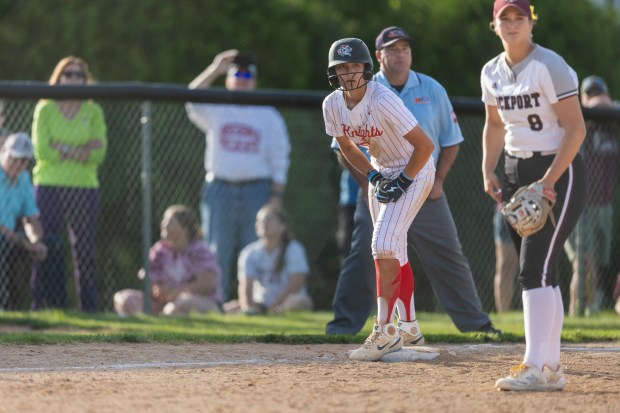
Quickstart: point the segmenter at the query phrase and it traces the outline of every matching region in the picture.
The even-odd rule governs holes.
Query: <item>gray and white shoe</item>
[[[373,331],[361,347],[355,350],[349,355],[350,359],[366,361],[378,361],[383,355],[400,350],[403,344],[401,337],[398,333],[397,327],[392,323],[382,324],[377,324],[375,320]]]
[[[534,367],[525,364],[521,364],[511,368],[509,376],[497,380],[495,385],[498,390],[521,391],[542,391],[547,389],[547,386],[545,376],[542,371]]]
[[[547,390],[563,390],[566,384],[566,381],[564,373],[564,366],[560,364],[556,370],[552,370],[549,366],[545,365],[543,368],[543,372],[545,377]]]
[[[407,322],[399,321],[398,324],[398,332],[403,341],[403,345],[422,345],[426,342],[422,334],[417,320]]]

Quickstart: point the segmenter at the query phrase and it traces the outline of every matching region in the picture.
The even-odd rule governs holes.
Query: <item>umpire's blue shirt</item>
[[[389,88],[401,98],[407,108],[412,112],[427,135],[434,141],[435,148],[432,154],[437,164],[441,148],[453,146],[459,144],[464,140],[456,117],[446,91],[441,84],[429,76],[410,70],[408,80],[400,93],[390,85],[382,72],[378,72],[374,77],[376,81]]]

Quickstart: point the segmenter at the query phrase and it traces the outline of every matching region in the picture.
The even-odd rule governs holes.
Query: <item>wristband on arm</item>
[[[375,168],[371,169],[367,172],[367,176],[370,184],[371,184],[375,186],[380,182],[383,177],[382,176]]]
[[[413,181],[413,179],[408,177],[403,170],[401,172],[397,178],[400,186],[404,189],[406,189],[410,186]]]

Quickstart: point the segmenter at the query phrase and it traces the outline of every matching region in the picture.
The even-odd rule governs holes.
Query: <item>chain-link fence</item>
[[[106,85],[98,85],[97,93],[93,95],[105,114],[108,143],[104,161],[99,168],[99,210],[96,222],[95,254],[98,308],[101,312],[113,310],[112,298],[115,292],[124,288],[143,288],[143,282],[136,276],[144,261],[145,249],[159,238],[159,226],[164,210],[172,204],[186,204],[198,212],[201,192],[205,178],[204,163],[205,135],[188,120],[184,101],[257,103],[270,103],[277,107],[284,117],[291,140],[291,161],[283,204],[290,215],[295,236],[305,246],[311,270],[308,287],[318,309],[330,309],[340,266],[336,240],[340,170],[330,146],[330,139],[325,135],[320,103],[324,94],[295,92],[242,94],[203,91],[202,96],[179,86],[153,93],[147,103],[143,94],[132,95],[127,90],[120,96],[117,88],[106,95]],[[484,118],[483,106],[477,99],[454,99],[454,104],[465,139],[456,162],[444,186],[456,223],[465,255],[469,260],[484,310],[494,311],[495,253],[493,231],[494,204],[483,192],[481,170],[481,134]],[[32,301],[32,262],[21,248],[4,249],[2,265],[3,308],[21,310],[29,309]],[[609,192],[616,181],[620,111],[608,111],[602,118],[598,133],[609,133],[613,138],[603,144],[609,151],[607,159],[591,158],[588,164],[592,170],[605,167],[605,173],[589,183],[591,194],[605,192],[612,205],[620,206],[618,185]],[[590,277],[583,258],[576,268],[587,282],[580,287],[602,289],[603,306],[611,306],[612,281],[619,268],[618,255],[618,207],[605,217],[610,241],[610,261],[600,263],[598,281]],[[30,88],[28,99],[20,92],[33,86],[11,84],[11,92],[4,101],[4,130],[32,132],[33,112],[39,97]],[[77,308],[73,252],[70,246],[75,235],[63,228],[59,242],[64,261],[61,269],[62,279],[55,288],[67,288],[67,308]],[[415,254],[412,250],[410,254],[416,276],[416,307],[424,312],[441,310]],[[564,255],[559,262],[560,277],[567,301],[573,266]],[[577,256],[587,257],[587,251],[598,250],[594,240],[583,235]],[[516,291],[512,304],[516,309],[521,303]],[[40,86],[45,93],[39,96],[51,97],[48,87]]]

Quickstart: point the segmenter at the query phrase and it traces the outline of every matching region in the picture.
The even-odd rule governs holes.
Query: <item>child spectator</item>
[[[289,224],[288,216],[277,205],[269,204],[259,210],[256,220],[256,232],[259,239],[245,247],[241,252],[238,261],[239,299],[227,302],[224,306],[224,312],[229,313],[243,312],[250,314],[269,312],[278,313],[289,311],[303,310],[310,311],[313,307],[313,303],[305,288],[305,283],[309,270],[305,250],[301,243],[294,239]]]

